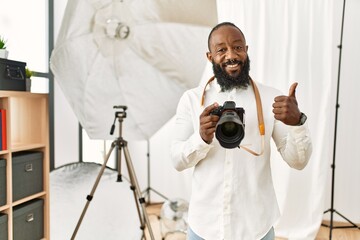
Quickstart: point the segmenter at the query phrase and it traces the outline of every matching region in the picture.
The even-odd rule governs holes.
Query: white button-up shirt
[[[289,166],[298,169],[304,168],[310,157],[312,149],[311,141],[306,123],[301,126],[288,126],[275,119],[272,110],[272,105],[276,96],[282,95],[279,90],[257,83],[262,103],[265,127],[265,150],[261,156],[255,156],[240,148],[228,149],[222,148],[215,137],[210,145],[204,142],[199,133],[199,117],[204,108],[201,104],[201,99],[203,87],[194,88],[185,92],[179,102],[177,110],[173,136],[174,140],[171,146],[171,155],[175,168],[180,171],[194,166],[192,185],[192,192],[188,218],[189,224],[193,231],[206,240],[231,240],[235,239],[250,240],[260,239],[265,236],[279,216],[279,211],[272,180],[270,164],[270,138],[274,140],[278,150]],[[216,102],[221,106],[226,101],[234,101],[237,107],[242,107],[245,111],[244,121],[245,125],[245,136],[240,145],[246,146],[256,152],[261,153],[261,139],[259,131],[255,97],[251,84],[247,89],[236,89],[222,93],[216,79],[208,85],[205,95],[204,107]]]

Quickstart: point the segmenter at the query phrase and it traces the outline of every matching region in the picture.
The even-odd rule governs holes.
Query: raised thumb
[[[296,81],[295,83],[293,83],[290,87],[289,92],[289,96],[296,98],[295,94],[296,90],[296,88],[298,84]]]

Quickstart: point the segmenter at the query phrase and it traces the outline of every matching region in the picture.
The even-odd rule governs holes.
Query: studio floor
[[[134,209],[136,209],[133,196],[126,182],[120,183],[116,181],[117,177],[117,172],[106,168],[99,188],[82,224],[77,239],[102,239],[103,233],[108,232],[113,233],[106,239],[141,239],[142,231],[134,226],[139,223],[138,215]],[[53,240],[58,240],[69,239],[73,232],[85,203],[85,198],[93,185],[95,178],[99,172],[100,166],[94,163],[77,163],[62,167],[51,173],[51,218],[51,235]],[[148,205],[147,210],[155,240],[186,240],[185,233],[174,233],[166,235],[162,234],[161,227],[159,219],[162,203]],[[332,231],[332,240],[360,240],[360,229],[352,228],[341,229],[337,228]],[[329,228],[325,227],[320,227],[315,240],[329,240]],[[288,240],[279,237],[275,240]],[[340,226],[340,223],[335,223],[335,226]],[[99,224],[99,222],[106,222],[106,224]],[[146,239],[150,240],[148,233]]]
[[[160,211],[162,204],[160,203],[158,204],[152,204],[147,207],[147,210],[152,229],[155,239],[155,240],[186,240],[186,236],[182,233],[167,234],[165,239],[163,237],[165,236],[161,232],[160,222],[159,221]],[[360,240],[360,229],[352,228],[344,228],[340,229],[339,228],[333,229],[332,234],[332,240]],[[329,240],[329,228],[321,226],[315,240]],[[335,226],[343,226],[343,223],[334,223]],[[286,240],[285,238],[281,238],[277,237],[276,240]],[[146,231],[146,239],[150,239],[149,235]],[[328,222],[323,222],[326,224]]]

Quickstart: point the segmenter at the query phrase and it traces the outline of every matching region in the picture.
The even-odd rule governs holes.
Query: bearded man
[[[219,240],[258,239],[267,240],[275,238],[273,226],[279,215],[279,210],[272,181],[270,163],[270,140],[274,141],[283,159],[290,167],[300,170],[304,168],[308,162],[312,151],[312,145],[306,121],[306,115],[299,110],[295,94],[296,82],[290,88],[288,96],[282,95],[280,91],[271,87],[255,82],[249,75],[250,67],[250,61],[247,53],[248,49],[244,34],[237,26],[229,22],[223,22],[214,27],[209,35],[207,58],[213,65],[214,77],[209,80],[205,87],[199,87],[186,91],[181,98],[178,105],[171,147],[171,157],[175,167],[179,171],[193,167],[192,188],[188,217],[189,227],[187,236],[189,240]],[[244,134],[240,140],[239,146],[233,147],[224,147],[215,136],[219,121],[226,112],[232,112],[233,119],[237,118],[236,114],[241,115],[235,124]],[[244,114],[232,109],[224,109],[224,104],[230,102],[238,108],[243,108]],[[233,139],[230,133],[229,140]]]

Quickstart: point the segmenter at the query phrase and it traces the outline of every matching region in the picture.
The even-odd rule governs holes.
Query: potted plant
[[[8,55],[8,50],[6,48],[6,42],[7,42],[4,38],[0,36],[0,58],[4,58],[7,59]]]
[[[30,69],[26,67],[25,69],[26,81],[26,91],[30,91],[31,89],[31,78],[33,74],[33,73]]]

